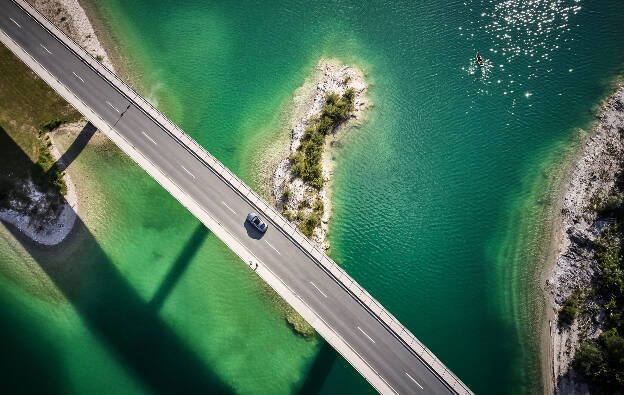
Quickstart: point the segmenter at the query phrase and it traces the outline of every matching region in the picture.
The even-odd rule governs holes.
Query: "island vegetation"
[[[311,119],[303,135],[301,142],[296,151],[289,158],[292,165],[292,172],[317,191],[321,189],[326,181],[323,175],[322,160],[326,136],[347,119],[354,108],[355,91],[352,87],[345,90],[342,96],[335,93],[327,93],[325,97],[325,104],[319,115]],[[320,226],[324,210],[324,204],[321,198],[308,192],[306,198],[299,202],[295,216],[286,206],[284,212],[285,217],[291,221],[295,219],[301,232],[308,237],[312,236],[314,229]],[[285,187],[282,194],[284,200],[289,200],[292,194],[289,188]],[[305,209],[311,209],[310,213],[306,215]]]
[[[295,154],[291,155],[290,159],[293,164],[293,173],[301,178],[310,185],[317,189],[321,189],[323,185],[324,181],[321,163],[322,154],[326,136],[337,126],[346,119],[354,107],[353,101],[355,94],[354,88],[348,88],[341,97],[335,93],[328,93],[326,96],[326,103],[321,112],[320,116],[313,118],[307,128],[305,129],[303,138]]]

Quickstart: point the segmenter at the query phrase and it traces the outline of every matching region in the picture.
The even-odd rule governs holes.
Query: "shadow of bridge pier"
[[[86,325],[103,343],[107,344],[121,363],[129,369],[152,393],[165,394],[232,393],[232,389],[221,380],[184,342],[159,316],[151,304],[140,297],[111,261],[82,220],[78,216],[69,239],[54,247],[44,247],[36,245],[12,225],[6,224],[8,228],[46,273],[73,306]],[[4,147],[14,151],[15,166],[32,166],[31,160],[0,126],[0,140],[13,147]],[[79,243],[80,254],[63,254],[69,243]],[[205,237],[208,231],[198,231],[194,237]],[[166,291],[170,290],[173,284],[160,286]],[[77,151],[70,154],[72,160],[78,155]],[[178,263],[179,267],[184,267],[184,263]],[[79,255],[86,258],[72,258]]]

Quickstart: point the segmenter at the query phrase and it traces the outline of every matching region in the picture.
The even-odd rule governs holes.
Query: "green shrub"
[[[596,378],[605,367],[603,355],[602,351],[594,341],[584,341],[576,353],[574,363],[576,370],[588,378]]]
[[[283,215],[288,221],[292,221],[293,217],[293,213],[289,209],[285,209],[283,213]]]
[[[353,109],[353,105],[355,96],[355,89],[352,87],[351,87],[347,89],[343,95],[343,100],[348,103],[350,107],[349,107],[351,111]]]
[[[327,93],[326,96],[326,104],[330,105],[335,104],[340,100],[340,96],[336,93]]]
[[[318,190],[319,190],[323,187],[324,181],[325,181],[323,177],[318,177],[311,181],[310,184],[312,187]]]
[[[322,109],[320,118],[311,121],[309,126],[305,129],[301,144],[297,149],[296,153],[290,156],[290,160],[293,166],[292,170],[294,174],[316,189],[322,189],[325,180],[322,175],[321,161],[322,157],[325,138],[337,125],[348,117],[349,112],[353,110],[353,102],[355,95],[355,91],[352,87],[345,91],[342,97],[335,93],[328,93],[326,96],[326,106]]]
[[[600,212],[607,215],[615,213],[616,211],[620,209],[623,203],[624,199],[624,194],[620,193],[610,194],[606,199],[603,200],[600,208]]]
[[[559,311],[559,325],[571,325],[576,317],[578,309],[578,304],[579,292],[575,290],[568,298],[564,304],[563,308]]]
[[[304,235],[309,238],[311,237],[315,228],[321,224],[321,218],[319,214],[313,211],[303,222],[299,224],[299,228]]]
[[[622,393],[624,389],[624,339],[618,333],[616,327],[604,332],[595,340],[587,340],[581,344],[575,355],[574,365],[578,372],[585,376],[590,383],[595,387],[597,393]]]
[[[64,121],[60,119],[56,118],[57,119],[49,120],[47,121],[42,124],[41,129],[45,132],[49,132],[55,129],[65,122]]]
[[[604,229],[602,236],[594,241],[595,255],[598,264],[599,272],[599,280],[601,284],[601,291],[604,296],[617,295],[622,295],[624,288],[624,273],[621,266],[621,244],[619,230],[617,224],[613,224]]]
[[[295,219],[298,221],[302,221],[305,217],[304,213],[300,210],[298,210],[295,216]]]
[[[292,194],[292,193],[288,187],[285,187],[283,191],[282,196],[283,200],[288,201],[290,198]]]
[[[53,190],[65,196],[67,192],[67,187],[63,175],[59,170],[54,160],[51,155],[47,145],[40,143],[38,160],[32,166],[31,173],[33,181],[43,191],[48,191]]]
[[[314,211],[319,213],[321,216],[324,212],[324,204],[322,200],[320,198],[315,201],[313,208]]]

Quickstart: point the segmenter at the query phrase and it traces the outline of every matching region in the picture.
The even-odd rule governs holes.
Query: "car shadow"
[[[246,230],[249,237],[254,239],[259,240],[263,237],[265,233],[262,233],[251,224],[247,221],[245,219],[244,224],[244,226]]]
[[[233,393],[232,389],[217,376],[207,365],[159,315],[157,310],[137,292],[111,260],[81,218],[77,216],[74,227],[66,240],[54,247],[41,246],[34,243],[11,224],[5,223],[7,228],[29,253],[74,308],[88,329],[107,346],[123,367],[127,368],[155,394],[188,393]],[[13,146],[2,148],[12,150],[11,159],[15,166],[32,166],[32,161],[0,126],[1,140]],[[180,264],[170,279],[165,279],[165,284],[161,286],[163,296],[158,296],[157,305],[162,304],[161,300],[171,287],[167,282],[178,276],[187,264]],[[194,238],[201,239],[208,233],[197,229]],[[183,251],[182,256],[193,254]]]

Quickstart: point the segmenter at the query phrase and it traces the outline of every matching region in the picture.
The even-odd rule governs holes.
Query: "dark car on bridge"
[[[261,220],[260,219],[255,213],[249,213],[247,217],[247,221],[251,223],[257,230],[263,233],[265,233],[268,228],[268,225]]]

